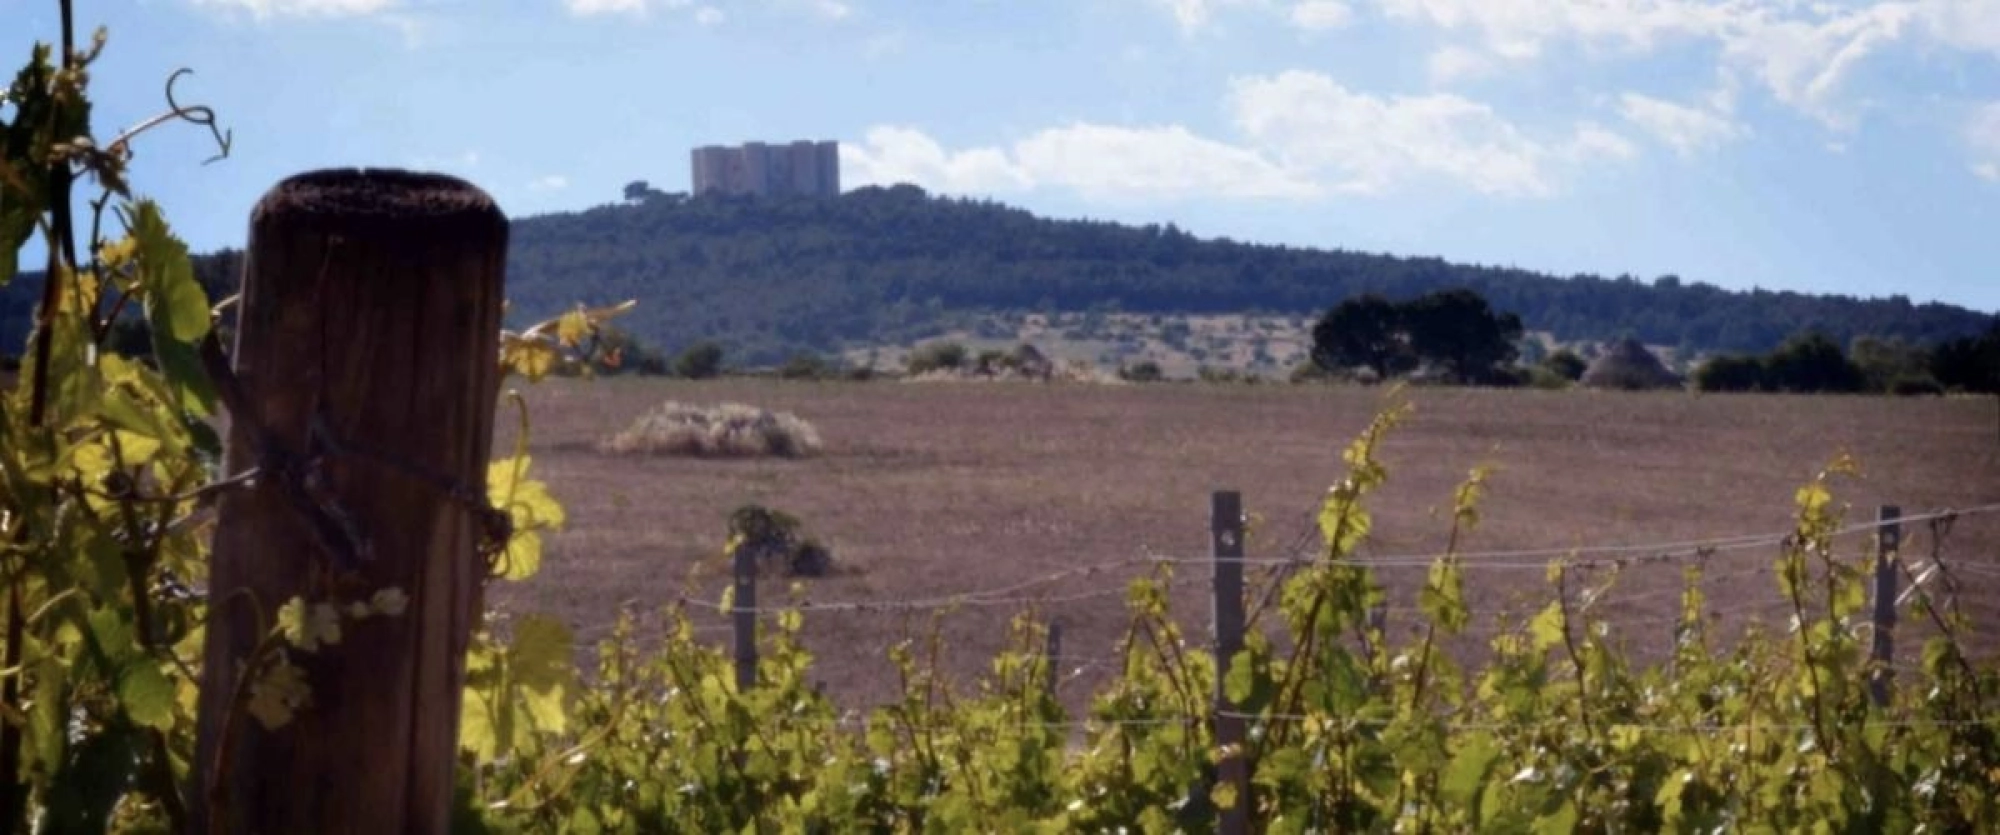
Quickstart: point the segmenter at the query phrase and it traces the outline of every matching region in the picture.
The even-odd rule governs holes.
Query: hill
[[[1990,315],[1945,304],[1766,291],[1736,292],[1667,275],[1650,281],[1582,275],[1565,278],[1520,269],[1456,264],[1444,260],[1200,239],[1175,227],[1048,219],[995,203],[930,196],[913,186],[856,189],[837,198],[756,198],[649,193],[644,199],[574,212],[520,218],[514,221],[508,292],[516,320],[544,317],[575,304],[638,298],[643,304],[620,324],[652,346],[671,351],[703,339],[724,343],[733,362],[776,362],[789,353],[900,344],[943,333],[971,331],[991,315],[1058,311],[1145,314],[1261,314],[1311,317],[1350,295],[1372,291],[1400,300],[1449,286],[1467,286],[1558,340],[1607,340],[1626,335],[1681,351],[1767,351],[1793,332],[1817,328],[1843,343],[1860,334],[1925,343],[1982,332]],[[0,347],[18,353],[40,280],[24,275],[0,293]],[[236,269],[235,252],[202,258],[198,271],[218,289]]]
[[[972,314],[1008,311],[1119,311],[1135,313],[1315,315],[1349,295],[1369,291],[1403,299],[1448,286],[1469,286],[1535,329],[1564,340],[1611,339],[1626,334],[1688,351],[1767,351],[1793,332],[1817,328],[1843,342],[1859,334],[1926,342],[1981,332],[1990,316],[1951,305],[1763,291],[1737,292],[1666,276],[1650,282],[1583,275],[1561,278],[1526,270],[1453,264],[1439,259],[1202,240],[1169,225],[1135,227],[1095,221],[1047,219],[994,203],[928,196],[913,186],[856,189],[836,199],[767,199],[653,194],[643,201],[516,220],[509,295],[523,314],[541,315],[575,303],[637,298],[644,302],[626,325],[648,342],[670,349],[701,339],[719,339],[745,360],[774,360],[792,349],[831,350],[845,345],[894,343],[969,326]]]

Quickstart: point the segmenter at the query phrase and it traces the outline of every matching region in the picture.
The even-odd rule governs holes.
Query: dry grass
[[[764,457],[800,458],[818,453],[822,441],[815,427],[790,412],[774,412],[734,402],[713,406],[699,406],[669,401],[643,413],[633,424],[602,442],[601,450],[613,453],[638,453],[719,457]]]
[[[726,581],[717,559],[731,509],[750,501],[791,512],[842,556],[843,574],[805,585],[810,601],[914,601],[1015,584],[1064,569],[1104,564],[1106,568],[1008,594],[1047,601],[1038,611],[1064,621],[1066,653],[1084,672],[1063,689],[1072,702],[1101,678],[1124,624],[1120,589],[1148,554],[1200,558],[1207,552],[1209,491],[1239,488],[1259,522],[1250,540],[1250,556],[1283,556],[1311,540],[1309,512],[1342,470],[1338,452],[1381,406],[1381,391],[1357,388],[1199,386],[1057,387],[613,380],[531,387],[536,467],[569,508],[571,530],[553,538],[540,577],[492,591],[501,606],[558,613],[594,638],[622,600],[654,609],[679,598],[716,601]],[[1841,451],[1855,455],[1864,474],[1837,487],[1859,522],[1879,504],[1901,504],[1906,514],[2000,501],[2000,454],[1994,399],[1731,396],[1430,389],[1411,392],[1418,413],[1381,451],[1391,479],[1372,505],[1377,519],[1371,555],[1425,553],[1444,545],[1452,489],[1475,464],[1496,464],[1481,523],[1465,547],[1481,551],[1677,541],[1786,530],[1794,489]],[[828,433],[824,453],[810,460],[654,458],[597,451],[614,420],[666,399],[753,402],[799,414]],[[855,705],[878,702],[894,686],[883,651],[891,642],[930,628],[929,611],[807,612],[808,644],[831,693]],[[1628,566],[1593,607],[1637,653],[1657,653],[1669,638],[1683,563]],[[1781,623],[1783,605],[1771,572],[1774,549],[1718,553],[1709,564],[1709,607],[1724,624]],[[2000,620],[2000,515],[1964,518],[1941,544],[1966,583],[1959,592],[1977,632],[1993,637]],[[1535,560],[1473,559],[1467,577],[1476,626],[1459,648],[1473,652],[1502,619],[1529,613],[1551,598]],[[938,617],[954,672],[976,675],[999,646],[1014,605],[963,605]],[[1174,596],[1195,641],[1205,634],[1207,566],[1181,566]],[[1390,637],[1406,638],[1421,568],[1383,571],[1391,593]],[[1935,541],[1928,526],[1907,531],[1906,553],[1928,555]],[[1863,537],[1842,539],[1843,555],[1860,555]],[[1597,571],[1588,582],[1614,582],[1611,571]]]

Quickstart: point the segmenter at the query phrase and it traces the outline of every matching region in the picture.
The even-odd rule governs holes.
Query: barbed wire
[[[971,723],[977,726],[1036,730],[1087,731],[1117,728],[1146,728],[1204,723],[1219,717],[1260,724],[1281,723],[1317,723],[1327,727],[1385,727],[1403,720],[1377,717],[1344,717],[1327,714],[1271,714],[1215,709],[1206,713],[1119,719],[1088,718],[1057,720],[1019,720],[996,723]],[[1673,724],[1657,722],[1635,723],[1610,722],[1601,724],[1605,732],[1626,731],[1696,735],[1714,735],[1752,732],[1811,733],[1817,729],[1810,723],[1758,722]],[[1859,722],[1843,723],[1843,727],[1883,728],[1894,729],[1974,727],[2000,725],[2000,714],[1966,719],[1867,719]],[[1571,721],[1559,717],[1539,721],[1515,722],[1444,719],[1440,725],[1450,731],[1503,731],[1528,729],[1553,724],[1572,725]],[[786,723],[843,728],[865,728],[873,719],[850,712],[840,716],[822,717],[792,715],[784,718]]]
[[[1114,584],[1056,595],[1025,595],[1020,592],[1073,579],[1092,577],[1137,567],[1212,565],[1220,559],[1213,556],[1185,557],[1154,553],[1061,569],[999,586],[903,600],[850,600],[816,601],[809,597],[778,604],[742,609],[684,595],[676,599],[682,606],[718,613],[749,612],[760,616],[792,611],[803,613],[888,613],[944,609],[1056,605],[1105,598],[1123,593],[1140,575],[1122,577]],[[1711,557],[1718,554],[1782,545],[1793,533],[1783,532],[1664,542],[1485,551],[1463,551],[1450,554],[1464,570],[1547,570],[1550,557],[1576,568],[1619,567]],[[1832,532],[1828,537],[1842,537],[1878,530],[1886,524],[1913,524],[2000,512],[2000,502],[1961,509],[1949,509],[1883,522],[1854,523]],[[1329,563],[1370,569],[1395,566],[1426,567],[1447,556],[1443,552],[1353,558]],[[1683,594],[1683,586],[1678,585],[1617,595],[1617,587],[1585,605],[1585,609]],[[1288,557],[1244,557],[1233,560],[1247,565],[1297,567],[1315,564],[1315,559]],[[2000,576],[2000,567],[1953,561],[1949,571],[1987,577]],[[1749,573],[1754,570],[1741,568],[1704,575],[1704,584]],[[1386,607],[1390,612],[1419,613],[1415,607]],[[1512,609],[1487,609],[1481,613],[1512,614]],[[1626,556],[1589,557],[1585,555],[1617,554]]]

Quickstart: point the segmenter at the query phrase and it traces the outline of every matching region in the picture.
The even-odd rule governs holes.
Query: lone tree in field
[[[1512,362],[1518,355],[1516,344],[1523,331],[1521,320],[1514,313],[1496,313],[1484,298],[1469,289],[1459,288],[1432,293],[1418,298],[1403,306],[1403,320],[1412,350],[1422,359],[1439,365],[1458,381],[1476,384],[1490,380],[1499,366]]]
[[[1365,294],[1344,300],[1326,313],[1313,328],[1312,362],[1325,370],[1334,371],[1360,366],[1373,370],[1379,379],[1387,379],[1393,372],[1409,366],[1409,348],[1403,326],[1401,308],[1378,294]]]
[[[1312,360],[1319,367],[1331,371],[1360,366],[1372,369],[1380,380],[1414,367],[1420,361],[1434,364],[1459,381],[1478,384],[1492,379],[1497,367],[1518,357],[1516,343],[1524,329],[1518,315],[1494,312],[1484,298],[1469,289],[1459,288],[1431,293],[1400,305],[1372,293],[1347,299],[1328,311],[1313,329]]]

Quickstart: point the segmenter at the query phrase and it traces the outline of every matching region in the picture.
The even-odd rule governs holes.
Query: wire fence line
[[[1205,723],[1216,717],[1237,720],[1252,724],[1318,724],[1325,728],[1348,727],[1387,727],[1403,719],[1325,714],[1264,713],[1224,710],[1192,712],[1167,716],[1122,719],[1088,718],[1061,720],[1016,720],[988,723],[968,723],[976,727],[1073,732],[1115,728],[1150,728]],[[1749,733],[1812,733],[1817,729],[1810,723],[1605,722],[1604,730],[1656,733],[1729,735]],[[1842,722],[1843,726],[1890,729],[2000,727],[2000,715],[1955,719],[1890,719],[1874,718]],[[1449,731],[1505,731],[1536,727],[1569,720],[1558,719],[1522,722],[1463,720],[1442,716],[1433,718]],[[874,720],[853,710],[837,717],[794,715],[784,718],[790,724],[864,730]]]
[[[1097,599],[1123,593],[1138,575],[1120,576],[1113,585],[1051,595],[1029,595],[1022,592],[1071,580],[1109,575],[1122,570],[1163,566],[1211,566],[1219,561],[1238,562],[1246,566],[1301,567],[1317,563],[1369,568],[1427,567],[1449,556],[1464,571],[1546,571],[1553,559],[1573,568],[1617,568],[1711,558],[1718,555],[1780,546],[1794,534],[1782,532],[1663,542],[1488,551],[1443,552],[1350,558],[1329,563],[1320,560],[1285,557],[1226,558],[1148,553],[1062,569],[999,586],[903,599],[845,600],[816,600],[809,596],[779,604],[744,608],[684,595],[677,601],[690,608],[726,613],[745,612],[762,615],[791,611],[807,613],[871,612],[891,613],[921,610],[1049,605]],[[1906,525],[2000,512],[2000,503],[1903,517],[1895,522]],[[2000,578],[2000,565],[1952,562],[1948,572]],[[1848,525],[1830,534],[1838,539],[1876,531],[1886,524],[1880,521]],[[1637,592],[1617,598],[1622,602],[1681,594],[1680,587]],[[1716,571],[1704,581],[1763,572],[1769,566]]]

